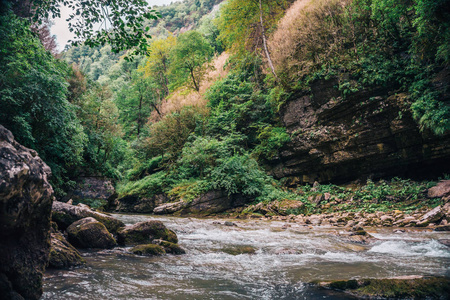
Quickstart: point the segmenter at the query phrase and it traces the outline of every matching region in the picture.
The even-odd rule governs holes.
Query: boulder
[[[138,223],[124,228],[117,233],[117,240],[120,245],[125,245],[127,246],[143,244],[150,244],[153,240],[160,239],[177,244],[178,240],[176,234],[172,231],[166,228],[162,222],[154,220],[151,220]]]
[[[161,214],[165,211],[172,213],[175,211],[179,215],[192,214],[208,215],[211,214],[219,213],[233,208],[240,207],[252,200],[250,197],[239,194],[228,195],[225,191],[219,190],[211,191],[201,195],[190,202],[178,202],[173,204],[173,206],[164,206],[155,208],[154,212]]]
[[[166,212],[154,212],[155,206],[156,207],[161,207],[165,203],[169,202],[171,200],[164,194],[159,194],[150,198],[142,197],[134,195],[126,196],[115,200],[113,205],[110,205],[110,210],[114,210],[118,212],[152,213],[152,212],[156,213],[165,214]],[[168,214],[172,212],[167,212]]]
[[[85,262],[78,251],[70,244],[60,232],[52,230],[51,237],[51,247],[48,268],[61,269],[66,269],[72,267],[83,265]]]
[[[185,201],[182,200],[177,202],[171,203],[167,203],[159,206],[154,209],[153,212],[155,214],[172,214],[183,209],[184,208],[188,205]]]
[[[112,248],[116,246],[116,242],[112,235],[108,231],[106,227],[101,223],[95,219],[91,217],[86,218],[82,219],[75,222],[68,227],[66,231],[67,231],[69,241],[75,246],[81,248],[95,248],[108,249]]]
[[[36,152],[21,145],[15,141],[12,133],[0,125],[0,299],[39,299],[42,293],[42,278],[50,250],[50,219],[53,194],[53,190],[47,179],[51,172],[50,168],[43,162]]]
[[[60,229],[64,230],[70,225],[75,222],[84,218],[91,217],[102,223],[108,230],[110,232],[114,234],[121,228],[126,226],[123,222],[105,214],[97,212],[92,210],[86,206],[76,206],[54,200],[52,208],[52,220],[57,223]]]
[[[438,206],[421,216],[416,225],[416,226],[421,227],[425,227],[427,226],[431,223],[435,223],[439,221],[444,215],[442,210],[442,206]]]
[[[159,239],[157,240],[153,240],[152,243],[163,247],[166,253],[170,254],[179,255],[184,254],[187,252],[177,244],[166,241]]]
[[[427,197],[430,198],[441,198],[446,196],[450,196],[450,180],[441,180],[437,185],[427,190]]]
[[[138,245],[129,250],[131,252],[138,255],[147,256],[157,256],[165,254],[166,252],[162,246],[154,244],[145,244],[141,245]]]

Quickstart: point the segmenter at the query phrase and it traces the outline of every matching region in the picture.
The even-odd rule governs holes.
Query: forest
[[[339,78],[338,89],[344,97],[361,90],[380,86],[408,94],[404,110],[410,111],[421,130],[430,130],[437,135],[444,135],[450,127],[450,109],[443,96],[448,91],[434,89],[431,77],[448,65],[450,39],[447,1],[405,1],[394,4],[389,0],[325,1],[236,1],[202,1],[186,0],[158,8],[159,15],[144,22],[148,44],[145,54],[140,53],[130,56],[128,52],[107,42],[77,44],[56,55],[47,24],[31,27],[29,21],[10,12],[2,13],[1,48],[1,123],[11,130],[20,143],[37,151],[53,170],[52,183],[60,198],[74,186],[76,178],[83,175],[99,175],[114,179],[118,186],[119,198],[131,194],[149,197],[162,192],[188,201],[209,190],[223,189],[229,194],[241,193],[260,201],[270,201],[279,198],[298,199],[299,195],[288,192],[281,182],[270,176],[270,161],[277,158],[281,148],[293,138],[280,120],[280,109],[292,95],[311,90],[310,84],[318,79]]]

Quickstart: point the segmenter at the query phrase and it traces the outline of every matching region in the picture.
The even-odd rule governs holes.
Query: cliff
[[[421,131],[409,110],[408,95],[404,93],[397,93],[388,87],[377,87],[361,90],[345,97],[338,89],[338,79],[319,80],[311,84],[311,92],[294,94],[280,110],[281,119],[292,137],[292,141],[281,150],[277,159],[271,162],[271,173],[277,178],[289,177],[292,183],[334,182],[340,183],[363,178],[377,178],[395,176],[420,177],[441,175],[450,170],[450,133],[439,137],[426,130]],[[448,88],[449,77],[449,69],[444,69],[438,76],[434,82],[436,89]],[[449,94],[444,93],[445,101],[450,100]]]

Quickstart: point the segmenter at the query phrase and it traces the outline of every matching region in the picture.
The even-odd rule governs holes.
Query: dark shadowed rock
[[[64,269],[77,266],[83,265],[85,262],[78,251],[70,244],[60,232],[52,230],[51,237],[51,247],[48,267],[56,269]]]
[[[76,206],[58,201],[54,201],[52,208],[52,220],[57,223],[59,228],[63,230],[73,223],[79,220],[84,218],[91,217],[102,223],[108,230],[110,232],[115,234],[119,228],[125,227],[124,223],[110,216],[92,210],[86,206]]]
[[[50,217],[53,195],[53,191],[47,179],[51,172],[50,168],[42,161],[35,151],[24,147],[15,141],[12,133],[0,125],[0,298],[5,299],[39,299],[42,293],[42,278],[44,269],[47,263],[50,249]]]
[[[120,245],[129,245],[150,244],[153,240],[160,239],[177,244],[178,240],[176,234],[172,231],[166,228],[164,224],[159,221],[152,220],[150,221],[146,221],[134,224],[135,225],[128,226],[121,230],[117,234],[117,240]]]
[[[108,231],[104,225],[92,217],[88,217],[72,223],[67,229],[68,238],[71,244],[77,247],[84,248],[93,248],[110,249],[116,245],[116,241]]]

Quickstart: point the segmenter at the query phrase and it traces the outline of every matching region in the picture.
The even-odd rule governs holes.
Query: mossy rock
[[[184,254],[187,252],[177,244],[169,242],[163,240],[159,240],[161,241],[158,241],[158,245],[162,246],[164,248],[166,253],[170,254],[179,255]]]
[[[85,262],[78,251],[68,242],[60,232],[54,231],[52,228],[51,239],[51,246],[49,258],[48,268],[61,269],[66,269],[72,267],[79,266],[85,264]]]
[[[135,254],[145,256],[157,256],[165,254],[166,252],[162,246],[154,244],[145,244],[143,245],[138,245],[132,248],[130,251]]]
[[[409,277],[405,278],[377,279],[348,280],[346,281],[337,281],[321,283],[317,282],[312,282],[323,287],[346,291],[363,298],[368,299],[425,299],[449,299],[447,295],[450,295],[450,278],[442,277],[418,277],[414,278]]]
[[[222,252],[232,255],[251,254],[255,254],[256,250],[255,248],[251,246],[241,245],[234,245],[232,246],[226,247],[221,249]]]
[[[95,218],[88,217],[75,222],[68,227],[67,230],[69,240],[74,246],[82,248],[95,248],[108,249],[112,248],[117,245],[116,241],[103,224],[94,219]]]
[[[154,240],[159,239],[167,241],[173,243],[178,243],[178,239],[175,233],[165,227],[163,223],[159,221],[152,220],[138,223],[131,226],[124,228],[117,233],[117,237],[119,245],[129,245],[150,244]]]

